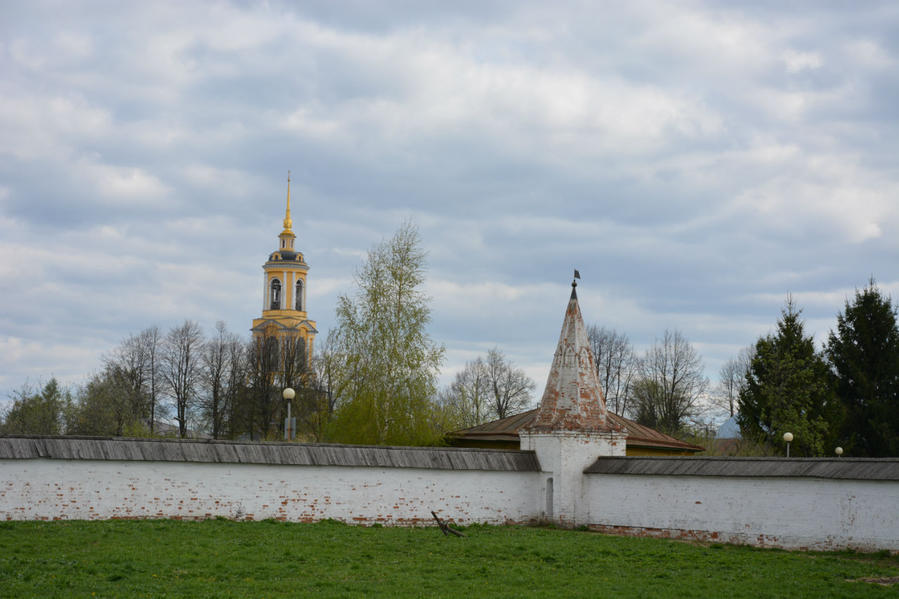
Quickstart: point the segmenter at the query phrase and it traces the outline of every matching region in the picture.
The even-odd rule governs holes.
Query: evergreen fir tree
[[[836,392],[844,410],[844,418],[839,431],[839,440],[850,455],[880,457],[899,455],[899,329],[897,325],[897,310],[889,298],[882,295],[872,279],[866,288],[856,292],[852,303],[846,302],[844,313],[838,315],[836,331],[831,331],[825,352],[834,372]]]
[[[738,419],[743,437],[781,445],[783,433],[790,431],[794,436],[792,455],[800,456],[817,456],[824,455],[832,435],[833,422],[837,417],[837,407],[828,378],[828,368],[822,357],[815,350],[812,336],[805,336],[803,321],[790,298],[777,325],[777,333],[761,338],[757,341],[750,369],[746,376],[746,385],[739,393],[739,414]]]

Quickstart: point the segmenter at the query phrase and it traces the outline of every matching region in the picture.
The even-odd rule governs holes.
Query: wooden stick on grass
[[[445,537],[450,534],[460,537],[466,537],[463,533],[452,528],[446,523],[441,520],[434,511],[431,511],[432,516],[433,516]]]

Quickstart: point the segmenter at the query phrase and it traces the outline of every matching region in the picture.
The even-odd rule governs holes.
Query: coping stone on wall
[[[126,439],[117,438],[42,436],[0,436],[0,459],[41,459],[193,462],[286,465],[437,469],[448,470],[521,471],[539,471],[540,467],[534,452],[526,451],[456,448],[372,446],[354,445],[216,441],[208,440]]]
[[[796,458],[678,457],[601,457],[583,471],[588,474],[650,475],[675,476],[763,477],[804,477],[830,479],[899,481],[899,458]]]

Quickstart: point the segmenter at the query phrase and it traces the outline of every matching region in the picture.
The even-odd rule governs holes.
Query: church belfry
[[[288,172],[286,208],[282,231],[279,235],[279,248],[271,253],[263,267],[263,303],[261,317],[253,320],[252,332],[254,337],[297,337],[305,343],[307,358],[311,358],[314,338],[317,332],[314,321],[308,319],[306,299],[306,278],[309,268],[302,253],[296,250],[290,206],[290,174]]]

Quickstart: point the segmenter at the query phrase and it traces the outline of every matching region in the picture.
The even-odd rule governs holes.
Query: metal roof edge
[[[131,438],[0,435],[0,460],[35,459],[147,461],[289,465],[442,469],[450,470],[521,471],[540,471],[539,463],[533,451],[468,448],[385,446],[274,442],[250,442],[210,440],[135,439]]]
[[[651,448],[672,449],[697,452],[706,451],[707,448],[675,439],[676,442],[665,442],[642,438],[635,438],[630,436],[626,438],[627,446],[646,448]]]
[[[600,457],[583,472],[588,474],[742,477],[767,478],[772,477],[792,477],[830,479],[899,481],[899,458],[835,458],[721,457]]]

